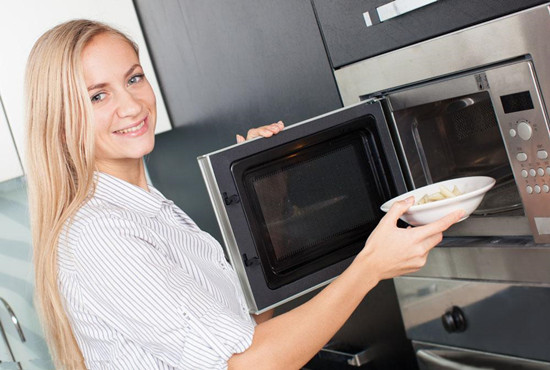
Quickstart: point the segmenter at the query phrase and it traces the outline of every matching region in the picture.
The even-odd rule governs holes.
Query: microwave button
[[[528,171],[526,170],[522,170],[521,173],[522,177],[526,178],[527,176],[528,178]]]
[[[518,132],[514,129],[510,129],[509,131],[509,135],[513,138],[516,137],[517,133]]]
[[[532,194],[533,192],[533,188],[531,186],[527,186],[526,188],[526,192],[529,194]]]
[[[538,159],[542,159],[543,160],[548,158],[548,152],[545,150],[538,150],[537,153],[537,157]]]
[[[517,127],[518,135],[519,135],[521,139],[526,140],[526,141],[530,139],[532,135],[532,128],[530,124],[526,121],[522,121],[520,122],[519,122]]]
[[[527,154],[523,152],[519,152],[521,153],[517,153],[516,158],[518,161],[523,162],[527,160]]]
[[[545,174],[545,170],[543,168],[539,168],[538,167],[537,172],[539,176],[544,176]]]
[[[535,169],[531,169],[530,168],[529,173],[532,177],[535,177],[536,175],[536,173]]]
[[[541,187],[539,185],[535,185],[534,188],[535,193],[537,193],[537,194],[541,192]]]
[[[545,183],[542,187],[543,191],[546,193],[550,192],[550,187],[546,184]]]

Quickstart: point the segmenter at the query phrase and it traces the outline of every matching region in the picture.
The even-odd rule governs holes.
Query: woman
[[[59,369],[113,369],[280,368],[284,369],[301,368],[335,334],[368,292],[381,280],[417,270],[424,265],[428,251],[441,240],[441,232],[462,217],[459,211],[432,224],[417,228],[401,229],[396,227],[397,218],[414,202],[412,198],[396,204],[382,220],[348,269],[310,301],[276,318],[251,317],[247,312],[236,275],[225,260],[221,247],[212,237],[201,231],[187,215],[147,183],[142,158],[153,149],[156,118],[155,97],[139,63],[137,47],[123,34],[101,23],[79,20],[62,24],[45,33],[35,44],[27,65],[28,163],[29,196],[35,255],[36,287],[39,307],[50,347]],[[284,129],[281,122],[248,131],[247,139],[258,136],[268,137]]]

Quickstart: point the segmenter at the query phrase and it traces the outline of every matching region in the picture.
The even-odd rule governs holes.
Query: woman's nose
[[[138,98],[134,96],[131,92],[127,91],[119,92],[118,100],[117,113],[119,117],[125,117],[138,115],[141,112],[142,106]]]

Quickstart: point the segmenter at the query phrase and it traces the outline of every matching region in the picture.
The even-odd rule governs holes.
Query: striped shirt
[[[149,192],[124,181],[103,173],[96,173],[97,185],[93,197],[82,207],[60,235],[58,262],[58,281],[67,314],[88,369],[225,369],[230,357],[247,349],[251,344],[255,323],[248,312],[236,273],[226,261],[222,248],[215,239],[203,231],[180,209],[149,184]]]

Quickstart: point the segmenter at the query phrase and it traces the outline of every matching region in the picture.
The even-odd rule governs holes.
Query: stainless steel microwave
[[[424,77],[410,82],[410,75],[401,71],[408,83],[390,85],[386,88],[365,90],[361,82],[370,78],[363,64],[336,73],[345,104],[350,95],[359,102],[345,108],[290,126],[273,138],[252,140],[199,157],[199,162],[231,261],[238,274],[252,312],[261,312],[329,282],[347,267],[381,217],[379,206],[393,196],[430,183],[460,176],[489,175],[498,181],[474,215],[449,229],[449,236],[486,236],[531,235],[537,243],[550,243],[550,139],[547,110],[542,97],[550,67],[537,53],[541,45],[532,47],[533,53],[525,53],[521,47],[500,55],[501,59],[485,64],[472,62],[448,73],[429,75],[411,71]],[[500,22],[492,22],[456,34],[434,40],[432,54],[438,55],[456,40],[462,42],[480,33],[502,35],[512,16]],[[549,13],[545,7],[538,7],[535,12],[542,24],[528,23],[546,31],[550,28]],[[408,62],[426,50],[428,42],[409,48]]]

